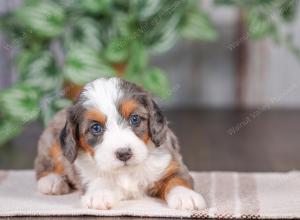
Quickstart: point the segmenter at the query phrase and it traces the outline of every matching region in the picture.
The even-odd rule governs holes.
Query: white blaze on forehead
[[[117,118],[118,113],[116,103],[117,101],[123,94],[121,90],[119,85],[120,81],[118,78],[102,78],[94,81],[86,85],[84,90],[83,95],[87,100],[83,103],[84,106],[90,108],[95,108],[99,110],[106,115],[108,119],[114,117],[112,118]]]

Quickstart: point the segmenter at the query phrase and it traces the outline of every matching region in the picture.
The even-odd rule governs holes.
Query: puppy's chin
[[[125,162],[127,163],[120,163],[120,165],[113,170],[111,171],[118,172],[125,172],[133,169],[140,165],[140,164],[135,163],[131,163]]]

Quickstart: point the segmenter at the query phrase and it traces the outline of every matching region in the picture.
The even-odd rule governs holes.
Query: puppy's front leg
[[[172,177],[164,180],[160,190],[159,196],[166,201],[169,207],[172,208],[182,210],[198,210],[203,209],[207,206],[206,205],[205,201],[201,194],[195,192],[187,182],[179,176],[174,176]]]
[[[82,207],[88,208],[104,210],[111,209],[118,200],[117,196],[111,188],[103,179],[98,178],[94,180],[87,184],[87,188],[85,193],[82,197],[81,203],[82,202]]]

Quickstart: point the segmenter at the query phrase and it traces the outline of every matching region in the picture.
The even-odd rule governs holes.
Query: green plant
[[[70,105],[71,101],[66,98],[63,90],[66,82],[82,85],[94,79],[105,76],[120,76],[143,86],[156,95],[166,98],[170,95],[169,81],[161,69],[150,67],[148,63],[149,56],[165,52],[173,46],[179,38],[191,40],[212,41],[217,38],[217,33],[213,26],[209,16],[199,6],[199,1],[192,0],[53,0],[24,0],[23,6],[13,12],[3,15],[0,21],[1,29],[11,41],[5,48],[11,50],[17,51],[14,59],[18,75],[18,79],[15,85],[8,89],[0,92],[0,144],[6,142],[20,133],[24,124],[41,118],[46,124],[56,111],[66,106]],[[249,29],[261,25],[259,29],[252,32],[251,38],[259,38],[271,35],[275,36],[277,24],[266,19],[267,13],[260,12],[258,17],[258,8],[269,7],[274,11],[278,12],[281,8],[273,3],[290,4],[292,0],[280,0],[276,1],[264,0],[249,0],[245,1],[225,0],[215,0],[216,5],[224,4],[241,7],[245,11]],[[295,7],[286,6],[287,10],[281,13],[282,18],[288,21],[292,19],[295,13]],[[122,66],[121,71],[115,66]]]
[[[140,84],[155,94],[166,98],[170,95],[169,88],[169,81],[161,69],[149,67],[148,62],[149,55],[161,53],[172,47],[178,39],[182,37],[187,39],[211,41],[215,39],[217,35],[207,15],[196,7],[197,2],[181,0],[132,0],[128,1],[120,0],[55,0],[51,1],[41,0],[25,0],[23,5],[17,10],[1,17],[1,29],[10,40],[10,44],[5,46],[8,50],[13,49],[17,50],[15,61],[18,77],[17,83],[10,88],[2,92],[0,96],[0,105],[3,106],[0,111],[0,145],[20,133],[24,123],[41,118],[46,124],[54,113],[59,109],[70,104],[62,92],[65,82],[70,82],[78,85],[82,85],[94,79],[105,76],[114,76],[118,74],[114,65],[121,64],[125,66],[125,71],[121,73],[123,78]]]

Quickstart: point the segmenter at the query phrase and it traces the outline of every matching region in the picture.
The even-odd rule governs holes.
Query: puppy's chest
[[[148,189],[152,186],[154,182],[158,180],[160,178],[157,176],[152,175],[154,174],[143,172],[145,173],[124,173],[120,174],[116,177],[114,182],[116,189],[121,197],[124,199],[136,199],[144,197],[147,193]]]

